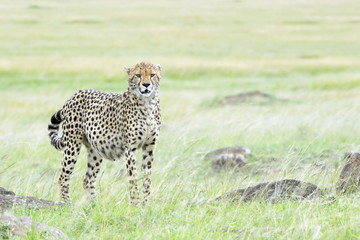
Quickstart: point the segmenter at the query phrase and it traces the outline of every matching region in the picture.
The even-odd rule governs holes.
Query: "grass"
[[[333,205],[325,205],[319,202],[268,204],[259,202],[236,204],[225,203],[191,207],[185,205],[190,201],[211,199],[225,192],[264,181],[291,178],[312,182],[332,192],[342,166],[345,152],[359,149],[360,123],[360,68],[359,4],[356,0],[336,1],[246,1],[140,1],[121,3],[113,0],[52,2],[39,0],[32,4],[22,0],[0,4],[0,53],[0,186],[22,195],[29,195],[58,201],[57,179],[62,155],[50,146],[46,130],[50,117],[76,90],[94,88],[102,91],[121,92],[127,88],[126,76],[122,69],[143,60],[161,64],[164,70],[160,93],[164,126],[160,135],[152,177],[153,181],[152,202],[147,208],[135,208],[129,205],[127,178],[118,173],[125,167],[124,162],[104,162],[97,184],[98,200],[92,205],[87,202],[81,185],[86,166],[86,154],[82,151],[71,180],[72,206],[61,210],[34,210],[12,209],[13,214],[30,216],[35,220],[61,229],[72,239],[300,239],[359,239],[358,194],[339,197]],[[242,144],[252,150],[248,165],[238,172],[215,172],[202,157],[212,149]],[[227,106],[215,103],[228,95],[261,90],[279,101],[265,102],[250,101],[237,105]],[[43,235],[29,234],[27,239],[42,239]],[[0,237],[8,235],[0,228]]]

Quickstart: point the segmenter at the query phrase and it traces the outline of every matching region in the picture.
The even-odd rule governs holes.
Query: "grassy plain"
[[[332,239],[360,239],[359,194],[339,197],[332,206],[315,202],[268,204],[259,202],[236,204],[225,203],[191,207],[185,206],[188,201],[211,199],[228,191],[264,181],[291,178],[312,182],[332,192],[343,163],[342,158],[345,152],[360,149],[360,30],[359,1],[354,0],[236,1],[225,0],[195,1],[88,1],[0,1],[0,186],[20,194],[58,200],[57,178],[62,155],[50,146],[47,136],[47,125],[51,116],[78,89],[95,89],[112,92],[123,92],[127,86],[123,66],[132,66],[141,60],[162,64],[161,103],[164,126],[160,135],[153,174],[152,202],[149,207],[136,209],[129,205],[127,179],[118,172],[125,167],[123,162],[104,162],[98,182],[98,200],[95,205],[88,206],[82,186],[87,157],[82,153],[72,176],[71,191],[74,206],[60,210],[11,210],[17,215],[27,215],[38,221],[61,229],[72,239]],[[252,150],[248,165],[238,172],[215,172],[201,157],[211,149],[242,144]],[[217,104],[225,96],[256,90],[271,94],[277,101],[253,101],[231,106]],[[28,239],[39,239],[44,236],[29,234]]]

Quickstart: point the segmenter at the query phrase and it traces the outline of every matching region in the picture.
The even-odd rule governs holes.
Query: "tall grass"
[[[29,195],[58,201],[57,179],[61,163],[61,154],[51,147],[47,138],[47,125],[51,116],[76,90],[93,88],[104,91],[123,92],[128,85],[122,69],[143,60],[161,64],[164,68],[160,92],[163,123],[154,163],[152,201],[148,207],[135,208],[129,205],[127,178],[120,171],[125,167],[124,162],[104,162],[97,184],[98,199],[93,205],[87,202],[81,185],[86,166],[86,153],[81,153],[70,183],[73,206],[60,210],[38,210],[10,209],[17,215],[27,215],[38,221],[62,229],[72,239],[330,239],[359,239],[358,194],[339,197],[333,205],[314,202],[268,204],[259,202],[235,204],[228,203],[210,204],[197,207],[186,206],[188,202],[214,198],[228,191],[265,181],[292,178],[309,181],[332,192],[346,151],[359,149],[360,121],[360,60],[358,1],[353,0],[337,1],[250,1],[140,1],[121,3],[113,0],[52,2],[42,1],[31,4],[22,0],[0,4],[0,91],[0,186],[22,195]],[[245,145],[252,150],[248,165],[239,171],[215,172],[202,157],[210,150],[233,145]],[[276,101],[251,101],[231,106],[220,104],[223,97],[256,90],[273,95]],[[29,239],[42,239],[41,235],[29,235]]]

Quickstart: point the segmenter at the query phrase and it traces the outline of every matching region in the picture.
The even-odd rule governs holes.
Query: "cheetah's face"
[[[161,74],[160,76],[161,70],[161,65],[154,65],[147,63],[141,63],[132,68],[125,68],[125,70],[128,74],[129,78],[128,79],[130,89],[136,96],[141,97],[148,97],[152,95],[158,91]]]

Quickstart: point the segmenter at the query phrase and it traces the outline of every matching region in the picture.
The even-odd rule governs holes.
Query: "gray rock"
[[[0,188],[0,195],[15,195],[15,193],[11,191],[9,191],[1,187]]]
[[[315,185],[311,183],[301,181],[293,179],[286,179],[282,180],[269,182],[260,183],[254,186],[249,187],[225,193],[224,195],[218,197],[213,201],[218,201],[227,200],[233,202],[241,201],[244,202],[257,200],[271,202],[278,202],[290,200],[306,200],[304,199],[312,200],[320,197],[325,196],[325,192]]]
[[[230,147],[218,149],[213,151],[206,154],[204,158],[205,159],[211,160],[211,166],[216,169],[228,169],[226,170],[234,169],[238,169],[242,167],[247,164],[246,156],[250,155],[250,150],[247,148],[243,146],[233,146],[235,147]]]
[[[251,151],[247,147],[241,146],[233,146],[231,147],[221,148],[210,152],[206,154],[204,158],[209,159],[211,159],[219,155],[226,154],[240,154],[246,157],[250,155]]]
[[[59,202],[55,202],[50,200],[46,200],[29,196],[21,196],[15,195],[15,193],[6,190],[2,188],[0,188],[0,211],[4,210],[5,209],[11,208],[14,206],[20,206],[28,208],[32,208],[36,209],[41,208],[62,207],[65,206],[65,203]]]
[[[347,162],[343,168],[340,175],[336,185],[336,190],[337,194],[354,193],[352,192],[359,191],[360,184],[359,186],[360,180],[360,152],[351,152],[347,154],[346,154],[345,158]]]
[[[212,167],[216,169],[219,168],[223,168],[227,170],[234,169],[238,169],[242,167],[248,163],[245,157],[241,154],[221,154],[215,157],[217,158],[211,162]]]
[[[29,217],[25,216],[17,217],[8,213],[4,213],[0,218],[0,223],[9,229],[10,231],[14,236],[25,237],[27,233],[32,231],[33,229],[37,232],[42,232],[48,237],[45,239],[69,239],[67,235],[60,230],[56,228],[34,221]]]

